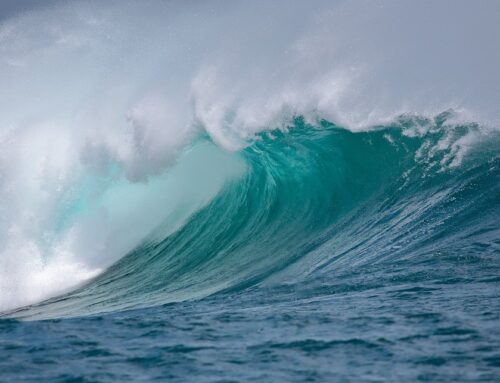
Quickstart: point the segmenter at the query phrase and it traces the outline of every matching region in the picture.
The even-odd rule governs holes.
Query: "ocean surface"
[[[466,43],[441,48],[443,33],[402,59],[416,29],[381,28],[381,22],[411,15],[428,15],[429,9],[412,2],[381,2],[388,8],[365,4],[368,17],[359,19],[359,3],[318,1],[316,10],[305,3],[286,8],[281,2],[233,5],[229,2],[151,2],[147,7],[137,2],[55,2],[15,11],[0,19],[0,100],[3,104],[0,120],[0,382],[373,382],[500,382],[500,134],[497,53]],[[492,14],[468,2],[435,2],[430,21],[452,13],[446,30],[462,31],[461,17],[470,21],[466,35],[490,38]],[[368,46],[371,38],[385,50],[385,63]],[[479,52],[476,61],[463,58],[464,48]],[[359,27],[360,35],[341,35],[346,28]],[[269,40],[262,40],[261,30],[274,32]],[[495,3],[483,2],[493,10],[500,11]],[[439,66],[447,58],[449,71]]]

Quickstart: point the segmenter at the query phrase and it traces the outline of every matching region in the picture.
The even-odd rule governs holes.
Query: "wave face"
[[[476,278],[494,278],[498,269],[499,197],[500,187],[499,136],[495,133],[478,143],[463,157],[463,143],[481,132],[479,125],[446,125],[452,114],[446,112],[433,119],[403,116],[391,125],[378,127],[372,131],[353,133],[324,120],[315,126],[308,125],[303,118],[297,118],[287,131],[279,130],[261,134],[246,148],[226,160],[244,164],[243,170],[233,176],[208,204],[194,213],[179,229],[165,236],[159,228],[131,252],[90,282],[70,293],[13,313],[15,316],[33,318],[76,316],[141,308],[204,297],[217,292],[239,292],[260,286],[266,287],[287,284],[308,284],[341,272],[346,275],[364,272],[369,283],[383,284],[385,278],[414,281],[431,279],[454,280],[465,272],[453,266],[461,260],[478,262]],[[201,138],[193,147],[211,145],[208,138]],[[204,161],[211,161],[211,153],[206,151]],[[394,270],[388,274],[379,270]]]

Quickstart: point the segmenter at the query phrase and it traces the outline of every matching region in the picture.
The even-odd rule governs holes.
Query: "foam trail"
[[[500,67],[498,2],[484,0],[480,5],[465,1],[300,2],[291,7],[286,1],[241,3],[222,1],[207,3],[118,1],[100,2],[54,2],[0,19],[0,214],[0,308],[10,308],[43,299],[92,277],[136,246],[149,232],[173,216],[174,227],[213,198],[228,179],[238,177],[244,169],[238,156],[203,147],[183,155],[186,147],[203,130],[223,149],[240,150],[257,132],[287,125],[297,114],[312,122],[324,118],[357,132],[407,113],[429,117],[453,108],[456,122],[465,120],[479,123],[481,127],[459,141],[443,139],[438,145],[453,145],[452,164],[458,167],[470,148],[499,128]],[[415,134],[424,135],[426,127],[414,128]],[[178,205],[186,207],[181,215],[174,212]]]

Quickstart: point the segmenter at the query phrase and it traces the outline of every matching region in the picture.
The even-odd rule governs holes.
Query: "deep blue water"
[[[298,117],[288,132],[265,133],[235,156],[246,165],[243,176],[229,181],[215,199],[195,213],[180,229],[162,239],[149,239],[90,282],[65,295],[3,314],[0,324],[0,381],[96,382],[139,381],[247,382],[360,381],[500,381],[499,267],[500,237],[500,148],[498,135],[492,134],[461,157],[452,144],[481,130],[478,125],[447,125],[447,112],[432,119],[403,116],[392,125],[377,127],[365,132],[353,133],[325,121],[311,127]],[[193,145],[210,144],[206,137],[200,137]]]
[[[368,277],[362,273],[355,275],[337,275],[338,281],[320,280],[303,285],[291,285],[273,289],[257,289],[235,294],[221,294],[196,302],[177,303],[159,307],[84,318],[28,322],[2,321],[1,368],[3,381],[95,382],[128,381],[298,381],[499,381],[498,292],[491,286],[499,281],[495,276],[474,282],[464,276],[442,280],[425,277],[427,267],[421,265],[402,281],[366,284]],[[470,274],[479,267],[475,261],[448,260],[448,267],[467,268]],[[370,268],[366,272],[380,274],[381,270]]]

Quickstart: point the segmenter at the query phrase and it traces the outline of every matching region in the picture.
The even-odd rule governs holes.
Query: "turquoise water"
[[[0,325],[0,369],[3,381],[102,382],[139,380],[224,382],[235,381],[496,381],[500,379],[499,283],[500,219],[500,138],[496,132],[485,136],[480,125],[451,123],[448,111],[432,119],[414,116],[402,116],[393,123],[361,132],[351,132],[324,120],[310,125],[299,116],[287,129],[261,133],[246,147],[223,158],[227,165],[242,168],[229,177],[213,199],[191,214],[179,227],[164,234],[158,229],[100,275],[71,292],[34,305],[4,313]],[[206,136],[195,139],[193,153],[199,145],[219,150]],[[478,135],[482,138],[463,153],[464,142]]]

